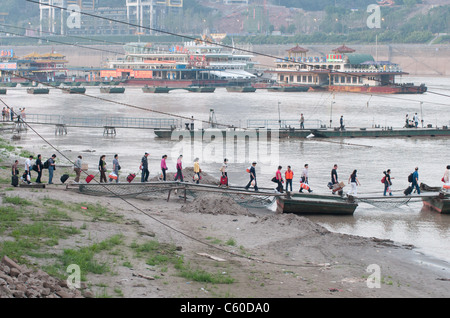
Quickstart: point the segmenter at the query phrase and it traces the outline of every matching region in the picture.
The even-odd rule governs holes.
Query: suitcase
[[[136,174],[129,174],[127,177],[127,181],[130,183],[133,181],[136,176]]]
[[[228,181],[228,178],[226,176],[222,176],[220,180],[220,184],[223,185],[227,185]]]
[[[63,184],[69,177],[69,175],[67,174],[65,174],[61,176],[60,180]]]
[[[110,179],[117,180],[118,177],[115,173],[111,173],[109,176]]]
[[[332,190],[333,194],[335,192],[337,192],[341,190],[345,187],[345,183],[344,182],[340,182],[340,183],[333,184],[332,186]]]
[[[86,182],[89,183],[95,178],[95,176],[91,174],[92,175],[88,175],[86,178]]]
[[[15,187],[17,187],[19,183],[19,179],[17,175],[16,175],[12,176],[12,178],[11,185]]]
[[[308,184],[304,183],[300,183],[300,188],[302,189],[309,190],[310,188]]]
[[[412,186],[408,186],[408,188],[404,190],[404,194],[407,195],[411,194],[413,190],[413,187]]]

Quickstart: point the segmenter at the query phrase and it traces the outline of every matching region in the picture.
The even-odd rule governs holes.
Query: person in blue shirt
[[[413,177],[412,184],[413,189],[415,188],[417,192],[417,194],[420,194],[419,179],[418,171],[418,167],[416,167],[412,177]]]
[[[51,158],[48,159],[48,163],[49,177],[48,184],[53,184],[52,179],[53,179],[53,175],[55,168],[55,160],[56,156],[54,153]]]

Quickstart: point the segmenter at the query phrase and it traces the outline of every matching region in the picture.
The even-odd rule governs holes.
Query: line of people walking
[[[39,184],[42,183],[42,177],[44,170],[48,170],[48,184],[53,184],[53,177],[56,166],[56,155],[54,154],[44,162],[40,153],[33,164],[34,157],[32,154],[25,160],[24,171],[21,178],[23,183],[32,184],[31,171],[38,173],[34,182]],[[101,155],[99,159],[97,176],[100,173],[100,183],[114,182],[119,183],[119,175],[121,168],[119,161],[119,154],[113,156],[111,171],[107,177],[107,168],[106,155]],[[279,193],[294,191],[293,181],[294,179],[294,172],[291,166],[287,166],[287,169],[283,173],[281,164],[277,169],[274,176],[271,181],[277,184],[276,189]],[[334,163],[331,173],[331,179],[327,186],[334,193],[343,194],[344,182],[339,182],[337,169],[338,165]],[[417,166],[414,171],[408,177],[409,186],[404,192],[405,195],[410,195],[414,190],[417,194],[421,193],[418,168]],[[309,193],[313,192],[309,184],[309,165],[305,163],[300,178],[299,193],[307,192]],[[384,187],[383,196],[393,196],[392,186],[394,177],[391,176],[391,169],[387,169],[383,174],[381,181]],[[244,188],[248,191],[251,186],[255,191],[259,191],[257,182],[256,169],[257,163],[255,160],[247,170],[249,177],[249,181]],[[141,173],[141,182],[147,182],[150,174],[149,167],[149,153],[145,152],[140,162],[139,169]],[[353,170],[348,179],[349,188],[347,195],[357,196],[357,187],[361,185],[357,175],[357,169]],[[228,159],[225,158],[220,168],[220,180],[219,187],[229,187],[228,172]],[[75,183],[79,183],[83,169],[82,157],[80,154],[74,162],[73,169],[76,175],[74,181]],[[184,182],[183,169],[183,155],[179,155],[176,162],[176,173],[173,180]],[[192,181],[198,185],[202,179],[199,158],[195,158],[193,164],[194,164]],[[168,181],[167,169],[167,155],[163,155],[161,158],[160,168],[161,172],[158,179],[162,181]],[[450,165],[448,165],[444,174],[441,180],[444,184],[443,189],[450,190]],[[13,178],[13,185],[16,185],[14,179],[18,179],[19,173],[19,161],[15,160],[11,170]],[[127,178],[128,183],[132,181],[136,174],[130,174]]]

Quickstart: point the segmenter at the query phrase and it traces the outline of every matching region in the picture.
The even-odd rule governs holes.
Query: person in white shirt
[[[25,163],[24,182],[25,180],[28,184],[32,183],[30,182],[31,178],[31,170],[33,157],[31,154],[28,159],[26,159]]]

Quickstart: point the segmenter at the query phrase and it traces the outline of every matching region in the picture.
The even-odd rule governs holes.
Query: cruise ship
[[[308,49],[297,46],[288,50],[288,57],[277,59],[275,68],[266,72],[276,76],[276,82],[278,86],[293,86],[306,87],[310,90],[324,90],[342,92],[354,92],[388,94],[421,94],[427,91],[425,84],[416,85],[413,83],[397,84],[395,80],[397,76],[407,75],[408,73],[402,71],[399,65],[386,61],[375,61],[372,55],[356,53],[354,50],[344,45],[334,50],[325,56],[315,57],[307,56]]]
[[[120,79],[125,85],[181,87],[198,86],[243,86],[250,85],[257,77],[255,73],[255,65],[250,54],[239,54],[234,51],[216,43],[207,37],[194,41],[186,42],[182,45],[173,45],[166,48],[155,47],[149,43],[129,43],[124,46],[125,58],[107,61],[107,67],[101,70],[99,75],[103,78]]]

